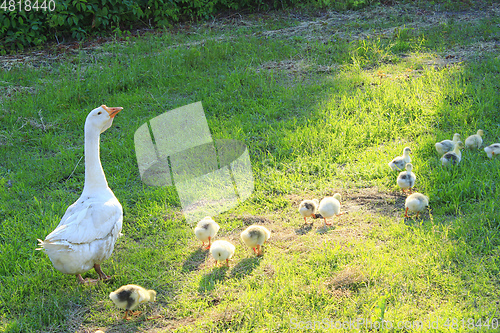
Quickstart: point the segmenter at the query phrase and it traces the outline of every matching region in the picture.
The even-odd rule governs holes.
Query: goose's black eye
[[[98,115],[101,115],[102,112],[98,112]]]

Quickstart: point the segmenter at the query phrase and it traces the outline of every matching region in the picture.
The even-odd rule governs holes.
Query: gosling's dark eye
[[[101,115],[102,112],[98,112],[98,115]]]

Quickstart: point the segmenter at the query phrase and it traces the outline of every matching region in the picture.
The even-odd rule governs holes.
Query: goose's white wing
[[[89,199],[84,201],[77,201],[68,208],[57,228],[46,237],[45,242],[51,243],[58,242],[68,242],[72,244],[80,244],[89,243],[95,240],[105,238],[111,233],[121,231],[122,219],[123,215],[121,206],[117,199],[113,197],[106,201]]]

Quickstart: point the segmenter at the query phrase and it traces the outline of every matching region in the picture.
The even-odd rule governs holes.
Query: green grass
[[[483,151],[465,151],[459,167],[442,169],[433,144],[460,132],[463,138],[483,128],[485,144],[499,142],[500,62],[498,55],[499,18],[491,10],[454,12],[436,22],[404,14],[415,7],[399,5],[344,13],[342,20],[308,18],[307,26],[288,16],[254,18],[251,24],[218,24],[189,28],[187,32],[150,35],[58,56],[64,61],[41,58],[0,72],[0,320],[0,332],[92,332],[99,328],[111,332],[158,331],[199,332],[323,331],[318,322],[341,323],[356,319],[374,322],[378,320],[420,322],[427,328],[437,320],[442,332],[447,321],[459,332],[472,320],[498,318],[500,250],[498,213],[500,160],[488,160]],[[176,189],[147,187],[140,182],[133,142],[134,131],[147,120],[168,110],[201,100],[214,138],[242,140],[249,148],[255,180],[255,191],[248,201],[215,218],[221,226],[219,236],[233,241],[238,246],[230,268],[214,268],[212,258],[200,249],[191,229],[183,219]],[[88,111],[101,104],[125,107],[101,138],[101,159],[109,184],[124,207],[123,233],[111,258],[102,265],[105,272],[115,277],[111,282],[94,286],[78,286],[75,277],[56,272],[46,254],[36,250],[36,238],[44,238],[58,223],[68,205],[78,198],[84,182],[83,125]],[[403,219],[404,197],[397,192],[396,176],[386,164],[406,146],[411,146],[417,190],[429,196],[431,209],[422,219]],[[140,307],[148,316],[163,315],[162,320],[121,322],[121,314],[108,299],[108,293],[129,282],[157,290],[158,302]],[[320,197],[341,191],[346,214],[337,219],[333,228],[303,227],[296,207],[303,197]],[[273,233],[262,258],[256,258],[239,242],[239,232],[254,221],[265,224]],[[83,277],[95,277],[93,270]]]

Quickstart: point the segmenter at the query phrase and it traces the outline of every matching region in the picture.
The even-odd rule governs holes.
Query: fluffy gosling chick
[[[125,285],[119,288],[115,291],[110,293],[109,297],[117,307],[127,310],[125,312],[124,320],[129,320],[128,316],[130,311],[133,317],[141,312],[132,312],[137,306],[143,303],[156,301],[156,291],[152,290],[147,290],[140,286],[132,284],[128,284],[130,285]]]
[[[326,197],[322,199],[319,205],[318,210],[319,214],[323,217],[325,225],[331,225],[331,223],[327,223],[327,218],[330,218],[334,216],[339,216],[343,214],[344,214],[344,212],[340,213],[340,204],[341,196],[339,193],[335,193],[333,197]]]
[[[298,211],[302,216],[304,219],[304,224],[308,224],[306,218],[309,217],[315,219],[318,217],[316,213],[317,209],[319,205],[319,201],[317,199],[309,200],[306,200],[308,199],[302,201],[299,205]]]
[[[441,157],[441,161],[443,166],[453,165],[457,165],[460,163],[461,159],[461,151],[460,149],[464,147],[463,143],[459,140],[455,145],[454,150],[445,154]]]
[[[403,151],[403,155],[395,157],[392,161],[388,163],[389,167],[391,167],[391,169],[395,171],[399,170],[403,170],[406,164],[411,162],[411,156],[410,158],[411,150],[409,147],[405,147]]]
[[[215,260],[217,265],[221,262],[225,260],[226,262],[226,266],[230,267],[229,266],[229,260],[234,254],[235,250],[235,246],[229,242],[224,240],[218,240],[214,242],[213,241],[211,248],[210,247],[210,252]]]
[[[488,158],[490,158],[490,159],[497,155],[500,155],[500,143],[496,143],[484,148],[484,150],[487,154]]]
[[[196,236],[202,243],[202,248],[207,240],[209,245],[205,249],[209,249],[211,245],[211,241],[217,233],[220,227],[211,217],[207,216],[200,221],[198,223],[194,230]]]
[[[429,201],[428,197],[420,193],[414,193],[412,194],[406,198],[405,205],[405,217],[408,218],[408,211],[417,213],[416,214],[416,218],[418,218],[419,213],[425,210],[429,205]]]
[[[467,137],[465,141],[465,147],[469,149],[479,149],[481,146],[483,141],[482,138],[483,134],[484,136],[484,132],[483,130],[479,130],[478,129],[477,134]]]
[[[397,180],[397,184],[403,191],[404,192],[408,189],[410,194],[412,190],[412,188],[415,184],[416,179],[416,175],[412,172],[412,167],[413,167],[411,163],[407,163],[406,166],[406,171],[402,171],[398,176]]]
[[[451,140],[444,140],[435,144],[435,147],[437,151],[441,156],[448,152],[452,151],[453,150],[455,145],[460,139],[460,135],[456,132],[453,137],[453,141]]]
[[[243,231],[240,236],[242,240],[248,247],[252,248],[255,253],[259,256],[263,255],[261,247],[271,236],[271,232],[266,228],[262,226],[256,225],[252,225]]]

